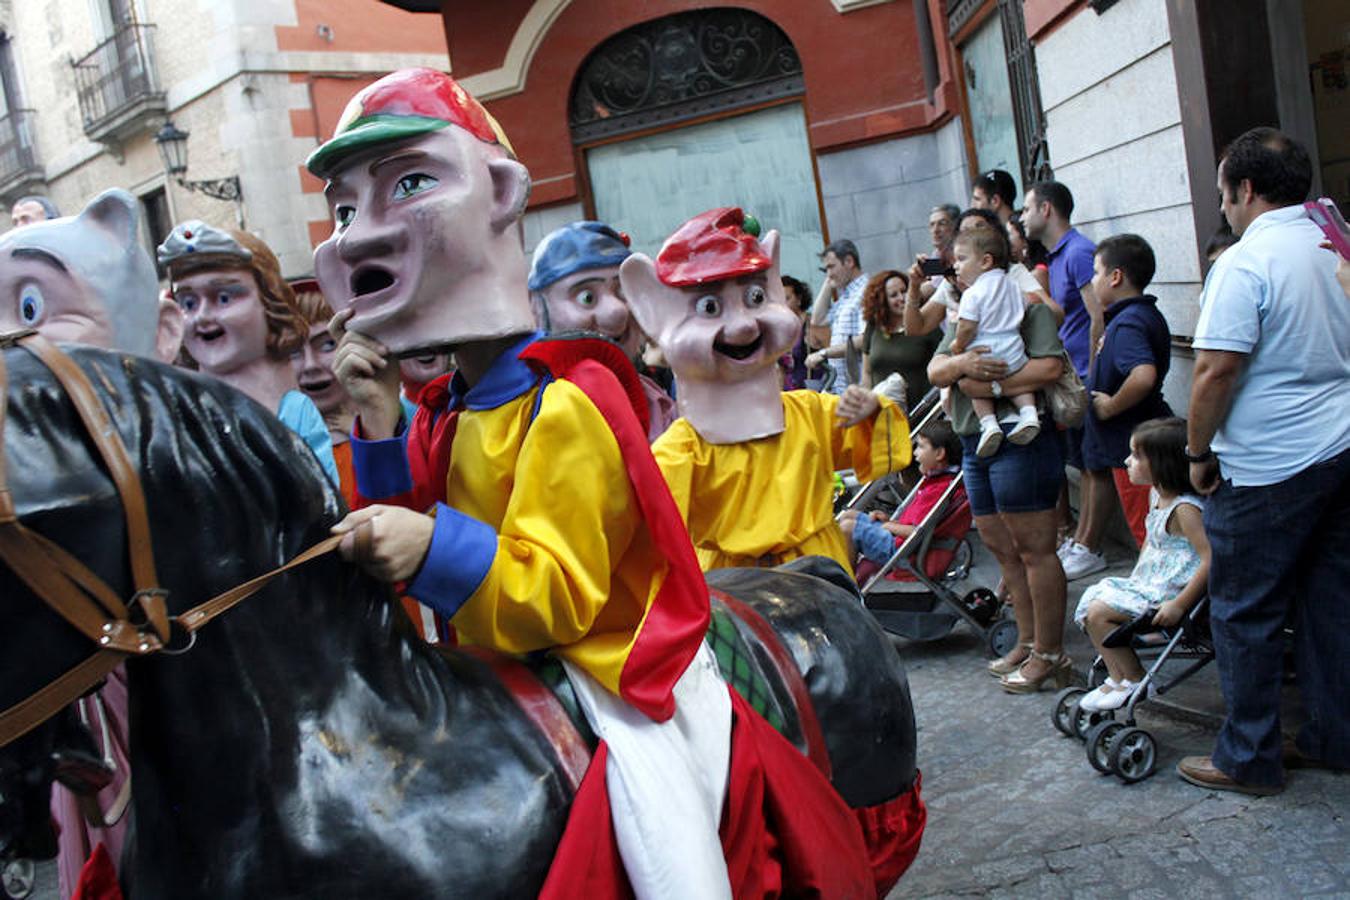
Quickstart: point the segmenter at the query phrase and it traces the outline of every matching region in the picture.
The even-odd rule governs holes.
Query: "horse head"
[[[173,614],[273,566],[322,534],[340,514],[340,502],[313,458],[291,433],[245,397],[214,381],[142,358],[96,349],[70,347],[67,352],[97,392],[141,478],[148,508],[155,563]],[[53,373],[27,350],[12,348],[3,351],[8,380],[3,438],[5,475],[18,519],[26,527],[58,544],[94,572],[123,600],[133,593],[126,522],[120,496],[66,393]],[[101,786],[98,758],[88,734],[69,709],[0,750],[0,856],[51,856],[48,799],[52,779],[93,791]],[[89,656],[97,647],[45,605],[8,567],[0,566],[0,613],[6,624],[0,648],[5,664],[0,683],[0,710],[9,708]],[[182,553],[184,547],[212,547],[210,555]]]

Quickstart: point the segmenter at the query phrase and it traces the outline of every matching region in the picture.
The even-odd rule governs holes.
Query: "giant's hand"
[[[434,528],[434,518],[402,507],[374,505],[350,513],[332,528],[332,533],[346,535],[338,546],[343,558],[357,563],[374,576],[386,582],[404,581],[413,578],[420,568],[430,545]],[[358,539],[358,528],[364,524],[367,534]]]
[[[400,377],[399,367],[381,343],[360,333],[347,331],[345,326],[354,311],[347,310],[334,316],[328,330],[339,343],[331,365],[334,374],[347,391],[360,418],[364,438],[382,439],[393,437],[401,412],[399,401]]]
[[[842,420],[842,424],[847,427],[854,425],[876,414],[880,407],[880,402],[877,396],[870,391],[857,385],[850,385],[841,396],[835,411],[836,417]]]

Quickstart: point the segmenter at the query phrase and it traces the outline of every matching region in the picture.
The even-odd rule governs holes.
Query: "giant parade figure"
[[[686,222],[666,241],[655,260],[635,253],[621,265],[622,288],[640,325],[656,342],[676,375],[681,416],[653,445],[653,451],[684,517],[704,570],[733,566],[773,566],[806,555],[824,555],[853,571],[831,504],[834,471],[852,468],[864,483],[908,465],[911,457],[908,424],[902,409],[888,399],[853,385],[840,396],[804,390],[783,393],[776,361],[796,343],[802,324],[787,306],[779,269],[777,232],[771,231],[759,241],[759,225],[734,207],[712,209]]]
[[[647,446],[646,404],[628,357],[610,341],[547,339],[536,334],[517,222],[525,207],[530,179],[497,124],[452,78],[432,70],[406,70],[388,75],[352,98],[331,140],[313,153],[307,166],[322,179],[335,221],[334,234],[315,251],[316,272],[342,335],[334,364],[359,413],[352,446],[359,493],[370,505],[351,514],[333,529],[348,536],[343,552],[451,619],[463,641],[521,655],[548,651],[560,659],[599,746],[578,792],[543,895],[624,896],[628,883],[639,897],[871,896],[876,890],[859,822],[817,770],[717,677],[717,664],[703,639],[709,620],[708,592],[675,505]],[[412,422],[403,421],[398,401],[398,359],[445,348],[454,351],[458,372],[423,391]],[[358,525],[371,535],[358,552]]]
[[[87,344],[169,361],[177,357],[185,323],[176,303],[159,299],[155,265],[141,244],[140,204],[127,192],[113,188],[100,194],[80,213],[11,230],[0,239],[0,334],[31,328],[49,340]],[[119,667],[110,673],[105,687],[78,702],[78,713],[97,743],[97,750],[111,770],[109,783],[92,794],[77,794],[62,787],[53,793],[52,812],[58,827],[58,882],[62,897],[70,897],[80,884],[87,892],[116,882],[115,868],[126,840],[131,787],[127,734],[128,702],[125,668]]]
[[[528,282],[543,325],[553,333],[582,332],[598,333],[615,341],[636,364],[644,344],[644,335],[631,316],[620,286],[619,267],[631,253],[629,236],[601,222],[579,220],[547,234],[535,249]],[[648,437],[654,441],[676,418],[676,404],[663,388],[648,376],[638,374],[648,409]]]

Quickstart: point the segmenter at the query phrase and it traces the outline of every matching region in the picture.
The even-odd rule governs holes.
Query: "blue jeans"
[[[1301,753],[1339,767],[1350,767],[1350,449],[1283,481],[1262,487],[1236,487],[1224,480],[1204,508],[1204,525],[1213,549],[1210,582],[1212,628],[1221,685],[1228,711],[1213,753],[1213,764],[1236,781],[1256,785],[1282,784],[1280,710],[1285,624],[1294,613],[1296,673],[1309,720],[1297,739]]]

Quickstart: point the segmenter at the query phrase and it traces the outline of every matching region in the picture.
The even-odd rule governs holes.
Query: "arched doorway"
[[[640,24],[607,39],[585,59],[574,81],[568,106],[572,139],[581,149],[592,215],[630,233],[635,248],[652,255],[675,228],[697,213],[716,206],[738,205],[783,235],[783,272],[804,278],[817,264],[816,256],[823,244],[819,194],[801,98],[805,90],[799,57],[785,33],[769,20],[743,8],[715,8],[680,13]]]

